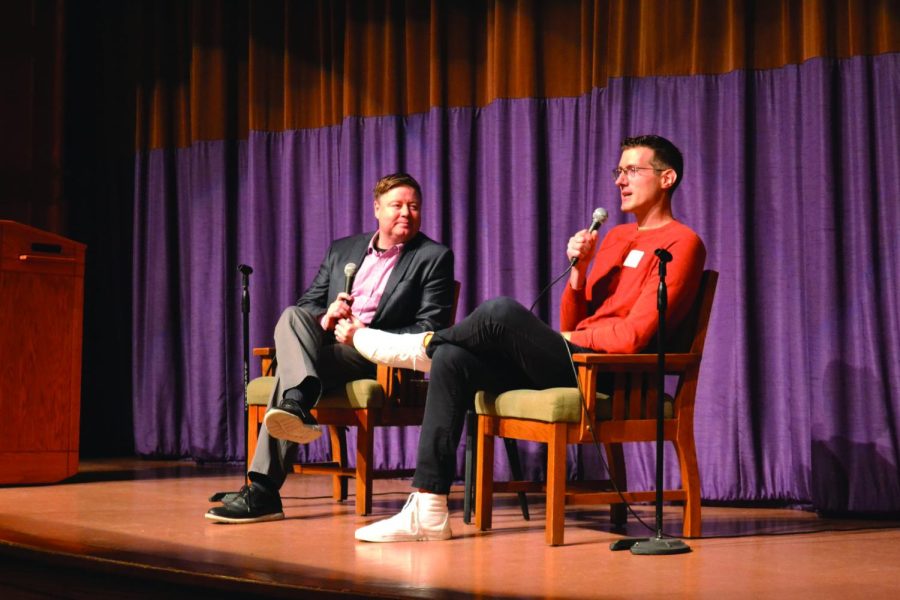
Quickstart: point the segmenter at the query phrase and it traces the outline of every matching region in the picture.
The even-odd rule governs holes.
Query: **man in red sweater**
[[[457,325],[440,331],[415,334],[393,334],[371,329],[357,330],[353,343],[360,353],[374,362],[431,372],[413,485],[416,489],[398,515],[358,529],[356,539],[373,542],[439,540],[451,538],[447,497],[456,470],[455,457],[467,409],[471,408],[477,389],[498,393],[517,388],[542,389],[575,385],[568,353],[588,351],[619,353],[638,353],[650,344],[657,330],[658,260],[654,251],[663,247],[674,257],[667,267],[668,304],[667,321],[674,331],[689,309],[698,289],[707,251],[698,235],[674,218],[671,207],[672,194],[682,179],[683,161],[680,151],[669,141],[655,134],[624,139],[619,164],[613,171],[623,211],[634,214],[637,222],[611,228],[597,250],[597,231],[580,230],[569,239],[566,257],[576,260],[561,300],[561,335],[511,298],[498,298],[485,302]]]

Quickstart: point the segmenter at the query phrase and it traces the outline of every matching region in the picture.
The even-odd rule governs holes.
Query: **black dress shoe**
[[[301,444],[309,443],[319,438],[322,432],[316,420],[302,404],[289,398],[284,398],[278,407],[269,408],[264,418],[264,423],[270,435],[276,438],[290,441]]]
[[[212,521],[222,523],[253,523],[280,520],[284,517],[280,495],[276,492],[270,492],[259,486],[250,486],[244,485],[237,494],[228,494],[223,501],[222,506],[212,508],[206,513],[205,518]]]

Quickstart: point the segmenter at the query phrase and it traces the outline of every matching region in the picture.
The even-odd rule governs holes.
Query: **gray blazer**
[[[454,255],[449,248],[432,240],[421,232],[404,245],[399,261],[391,273],[371,323],[370,327],[397,333],[414,333],[439,330],[449,325],[454,289]],[[345,287],[344,267],[349,261],[361,266],[369,241],[375,236],[373,232],[339,239],[333,242],[311,285],[296,303],[319,318],[326,312],[328,306]]]

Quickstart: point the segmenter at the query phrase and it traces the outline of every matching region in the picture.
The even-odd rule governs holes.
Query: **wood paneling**
[[[9,221],[0,221],[0,346],[0,483],[37,483],[58,481],[74,474],[78,464],[83,301],[84,245],[62,237]]]

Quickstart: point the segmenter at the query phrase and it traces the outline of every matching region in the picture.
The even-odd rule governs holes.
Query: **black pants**
[[[498,393],[514,389],[545,389],[555,387],[574,387],[576,383],[566,346],[573,352],[590,351],[567,342],[562,336],[517,302],[509,298],[502,297],[485,302],[457,325],[435,333],[426,350],[432,361],[425,413],[419,441],[416,470],[412,486],[436,493],[448,493],[456,472],[456,454],[467,410],[473,407],[475,391],[482,390]]]

